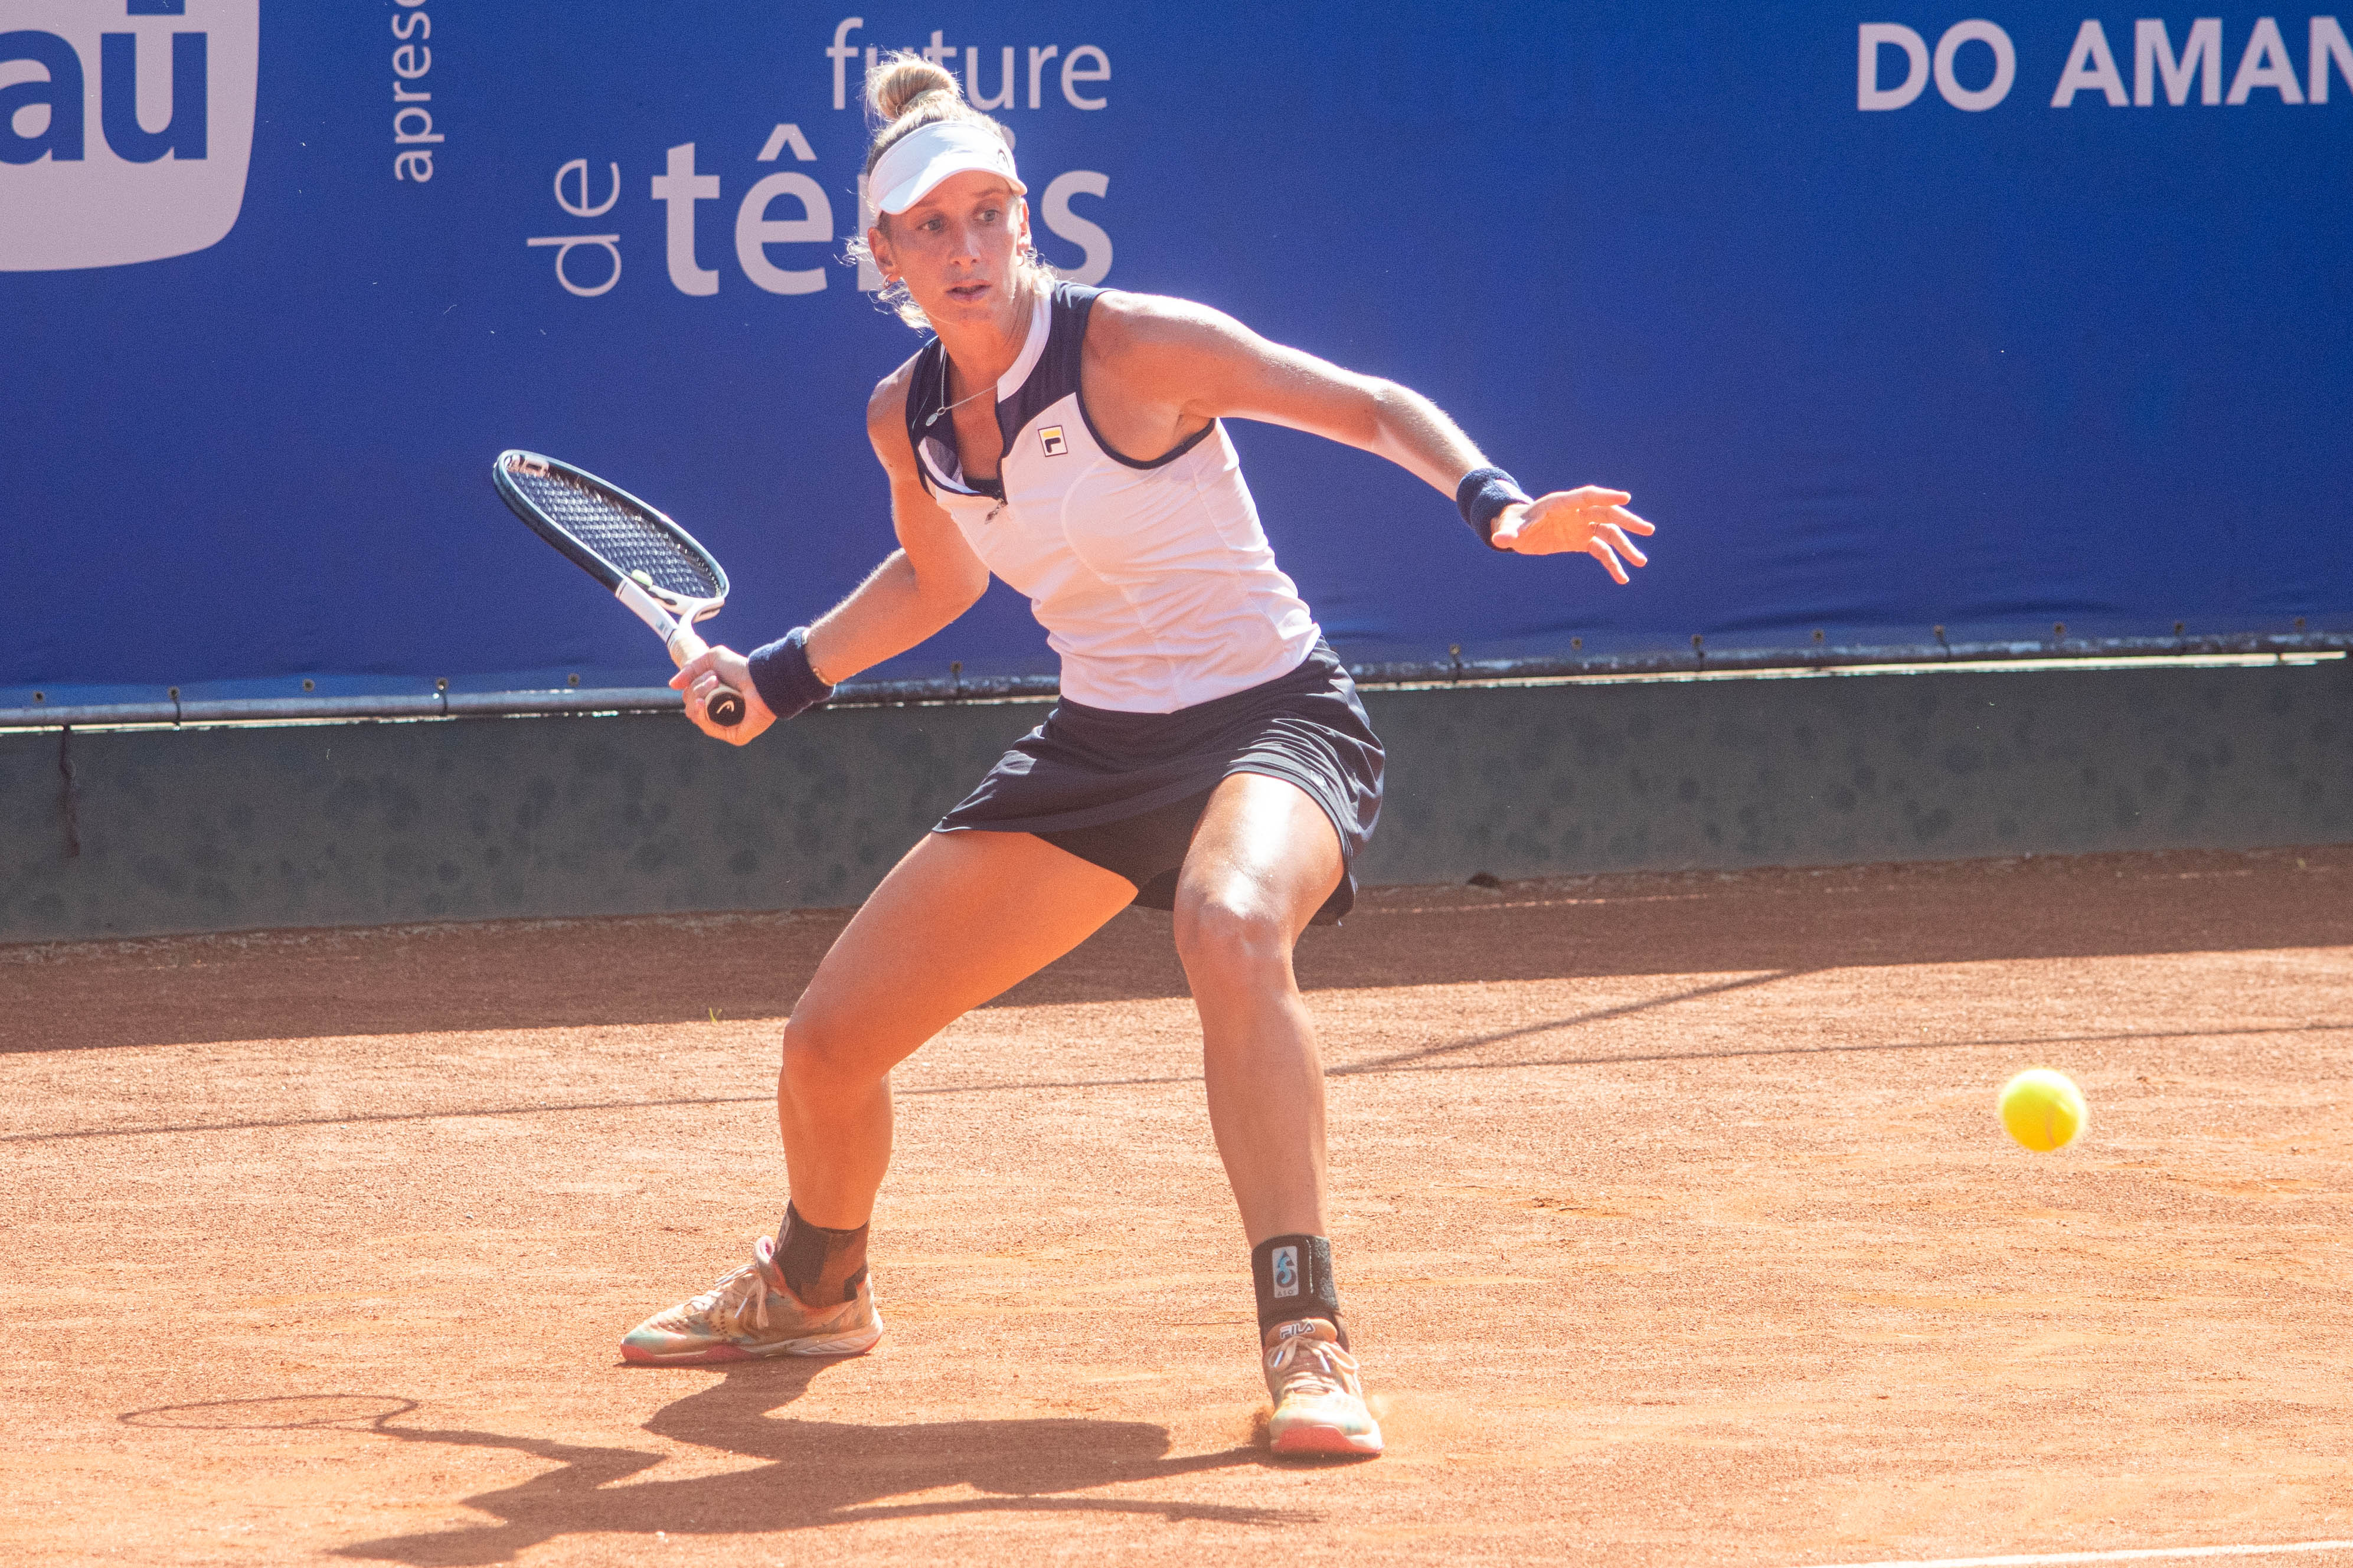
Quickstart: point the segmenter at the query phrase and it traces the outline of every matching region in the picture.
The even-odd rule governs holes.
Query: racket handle
[[[722,682],[705,701],[705,715],[713,725],[722,728],[732,728],[744,721],[747,710],[743,695]],[[708,645],[688,626],[681,624],[670,638],[669,648],[675,663],[681,667],[708,651]]]

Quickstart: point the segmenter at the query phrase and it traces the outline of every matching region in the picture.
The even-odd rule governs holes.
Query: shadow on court
[[[1369,889],[1344,928],[1310,930],[1299,949],[1300,983],[1310,989],[1669,973],[1788,972],[1852,966],[2332,946],[2353,943],[2353,847],[2245,851],[2195,851],[1726,873],[1630,873],[1469,887]],[[0,949],[0,1051],[732,1019],[782,1018],[848,916],[845,910],[765,915],[622,918],[195,937]],[[999,1000],[1008,1005],[1183,996],[1167,915],[1129,910],[1076,952]]]
[[[852,1522],[993,1512],[1117,1514],[1258,1526],[1314,1522],[1313,1513],[1083,1495],[1113,1487],[1275,1462],[1250,1447],[1172,1459],[1166,1429],[1146,1423],[1065,1418],[861,1425],[777,1415],[834,1363],[802,1361],[739,1366],[714,1384],[662,1407],[644,1428],[659,1437],[763,1462],[752,1468],[677,1480],[633,1479],[662,1463],[662,1454],[646,1448],[572,1444],[494,1432],[406,1424],[417,1406],[406,1399],[346,1395],[231,1402],[127,1413],[126,1425],[187,1427],[340,1427],[403,1444],[525,1454],[556,1467],[522,1483],[452,1500],[492,1521],[357,1542],[332,1552],[347,1558],[420,1564],[499,1563],[561,1537],[607,1534],[691,1538],[796,1531]],[[969,1489],[979,1497],[925,1497],[950,1489]]]

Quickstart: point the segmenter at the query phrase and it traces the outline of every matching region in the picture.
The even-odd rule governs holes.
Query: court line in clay
[[[1396,906],[1385,906],[1367,899],[1353,912],[1358,915],[1429,915],[1593,906],[1689,901],[1720,897],[1716,891],[1639,895],[1615,895]],[[2158,873],[2151,879],[2211,879],[2220,878],[2242,878],[2255,874],[2246,868]],[[1807,889],[1817,896],[1861,891],[1857,886],[1834,883]]]
[[[1525,1028],[1408,1056],[1326,1068],[1326,1078],[1410,1073],[1500,1070],[1949,1049],[1965,1049],[2117,1040],[2215,1037],[2353,1030],[2353,1024],[2303,1024],[2237,1028],[2177,1030],[2027,1038],[1884,1042],[1732,1050],[1519,1059],[1503,1062],[1427,1061],[1428,1057],[1523,1036],[1567,1029],[1589,1019],[1577,1018]],[[0,1134],[0,1144],[291,1129],[295,1128],[545,1115],[608,1110],[704,1107],[770,1102],[773,1093],[747,1095],[452,1109],[405,1112],[334,1114],[292,1119],[69,1130]],[[1200,1073],[1151,1077],[997,1082],[897,1089],[902,1098],[1010,1092],[1169,1086],[1201,1082]],[[2064,1561],[2068,1559],[1968,1559],[1976,1563]],[[1904,1568],[1945,1568],[1941,1561],[1936,1564],[1906,1563]],[[1830,1568],[1880,1568],[1876,1565],[1844,1564]]]

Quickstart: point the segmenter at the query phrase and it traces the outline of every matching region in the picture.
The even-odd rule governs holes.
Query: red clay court
[[[0,1556],[13,1562],[478,1563],[1285,1560],[1794,1565],[2306,1543],[2234,1562],[2352,1562],[2353,1489],[2345,1349],[2353,1323],[2353,1201],[2344,1082],[2353,1025],[2353,847],[1583,879],[1374,892],[1343,930],[1311,931],[1299,957],[1331,1068],[1342,1289],[1391,1451],[1363,1465],[1282,1464],[1255,1445],[1251,1302],[1200,1095],[1197,1030],[1160,916],[1130,914],[1054,970],[957,1025],[900,1074],[900,1155],[875,1226],[884,1346],[854,1361],[650,1371],[618,1364],[618,1334],[736,1264],[784,1199],[769,1100],[776,1025],[841,914],[626,919],[176,938],[3,948],[6,1363]],[[2010,1144],[1992,1113],[1997,1086],[2033,1062],[2074,1075],[2093,1106],[2088,1135],[2052,1157]]]

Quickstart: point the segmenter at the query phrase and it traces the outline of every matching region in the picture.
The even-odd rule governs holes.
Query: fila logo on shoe
[[[1067,441],[1061,426],[1042,427],[1039,433],[1044,455],[1049,457],[1062,455],[1068,450]]]
[[[1300,1291],[1298,1249],[1294,1245],[1276,1247],[1271,1256],[1271,1271],[1274,1295],[1279,1298],[1298,1296]]]

